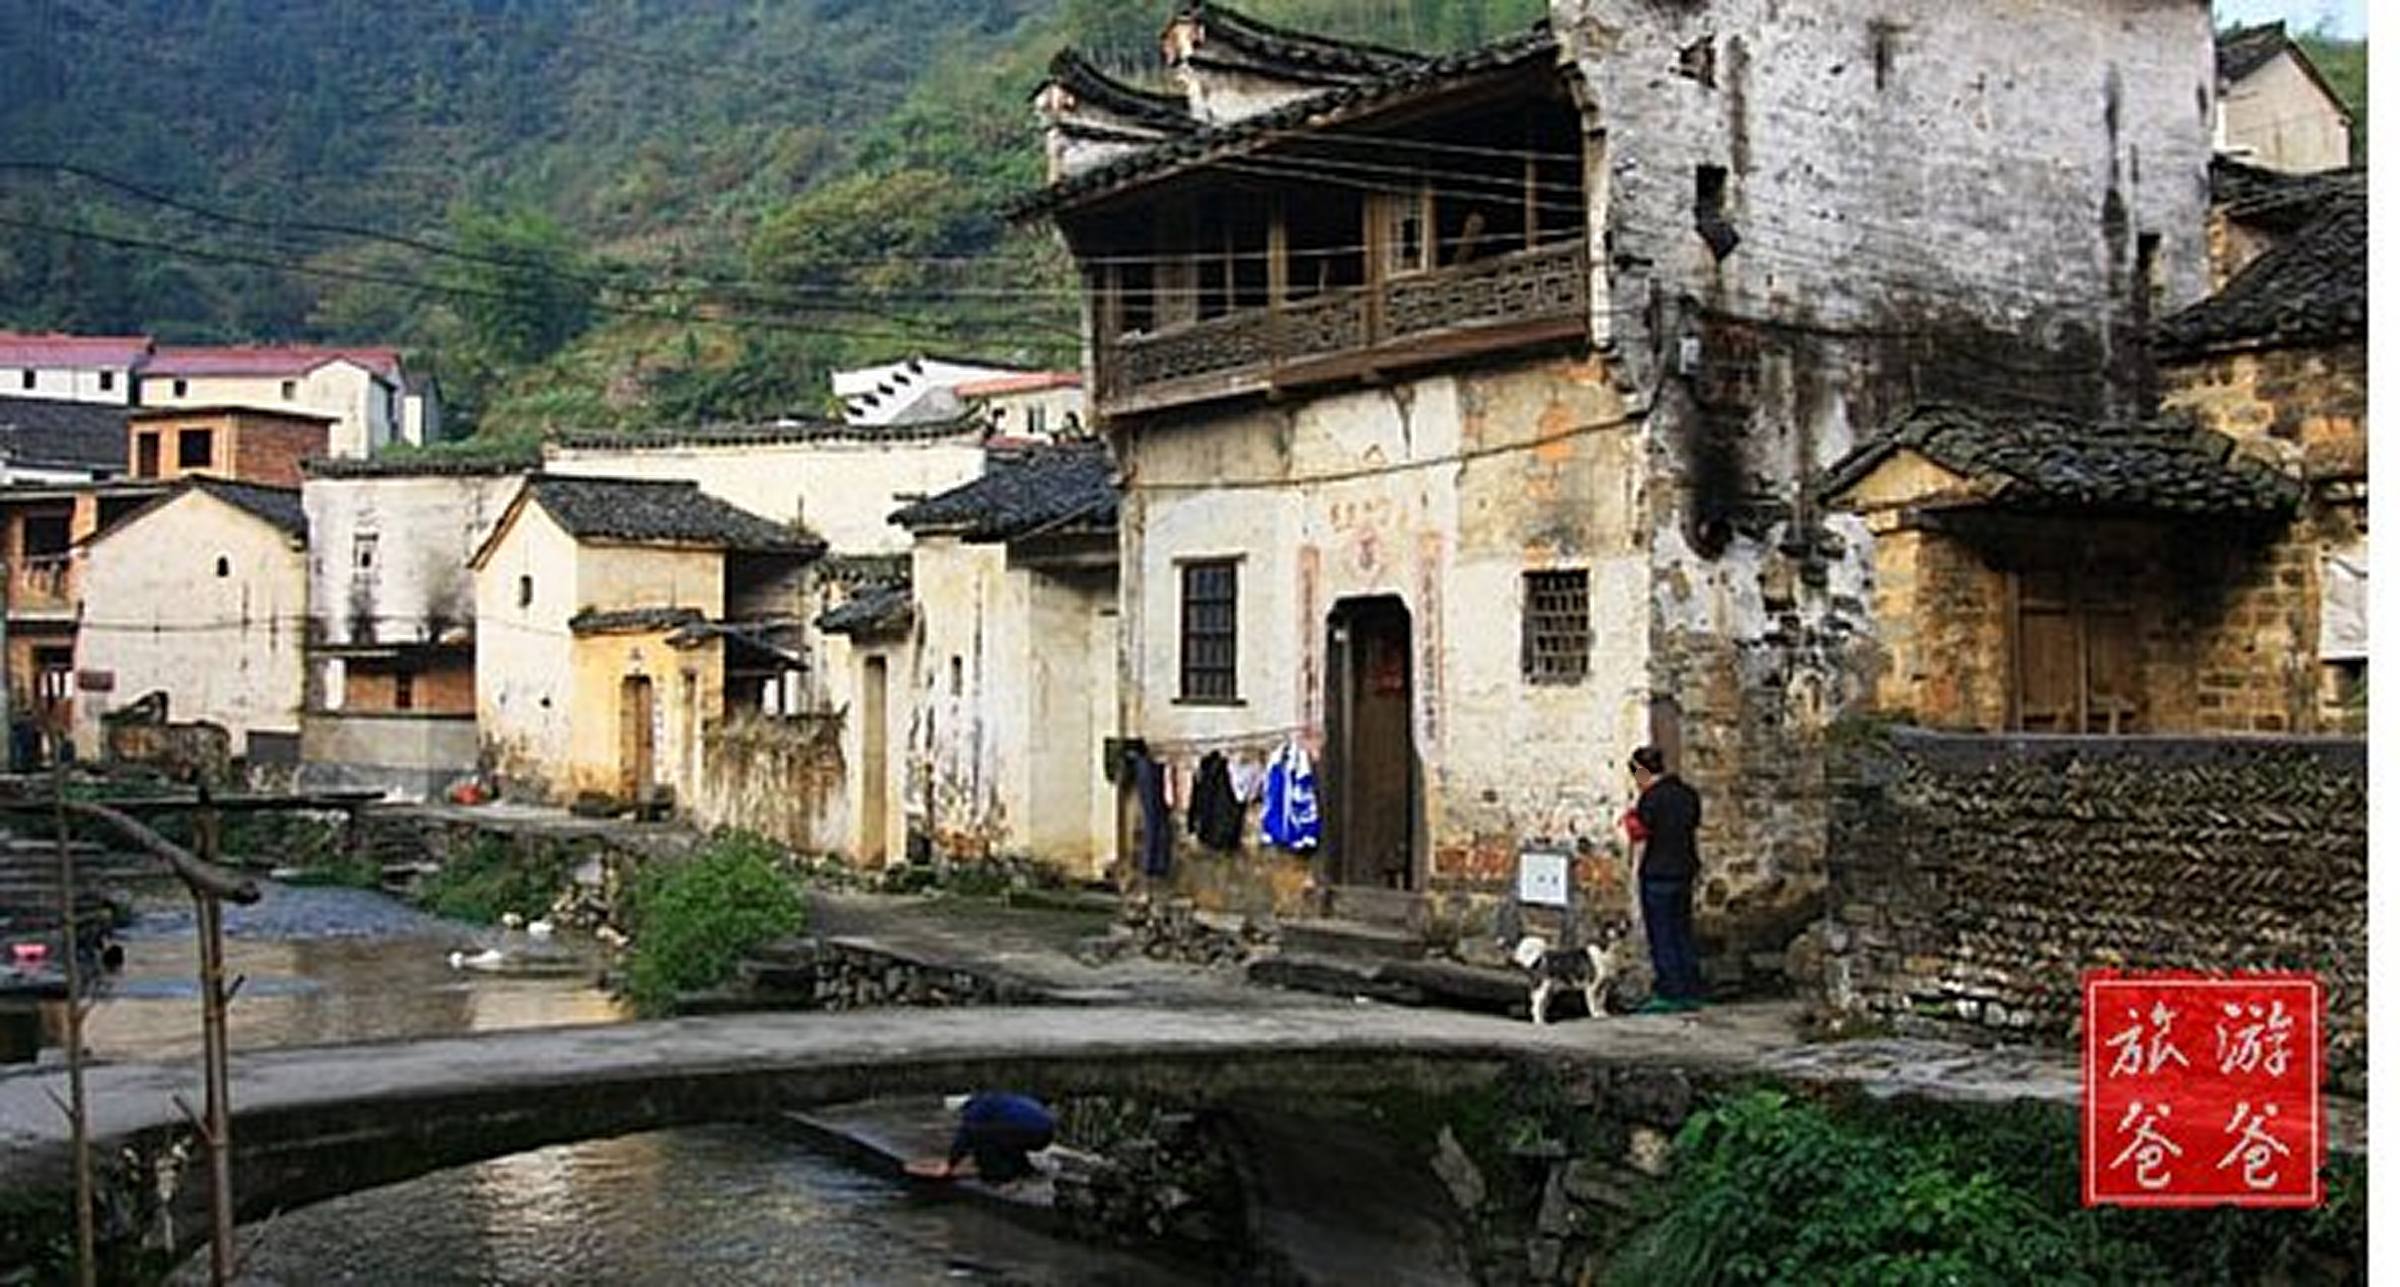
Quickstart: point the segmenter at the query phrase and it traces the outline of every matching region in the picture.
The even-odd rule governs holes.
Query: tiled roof
[[[305,540],[309,528],[298,490],[195,475],[190,481],[190,486],[257,517],[291,536]]]
[[[1010,203],[1006,215],[1019,220],[1041,216],[1123,186],[1170,171],[1194,167],[1272,142],[1278,135],[1340,122],[1400,99],[1445,88],[1457,83],[1549,64],[1557,57],[1557,43],[1545,26],[1516,37],[1450,55],[1413,58],[1368,79],[1338,86],[1238,121],[1172,139],[1070,177]]]
[[[212,403],[195,405],[151,406],[124,408],[122,413],[128,421],[140,422],[199,417],[232,416],[300,421],[323,425],[336,424],[341,417],[302,410]]]
[[[2163,320],[2157,327],[2157,349],[2163,356],[2185,356],[2218,349],[2318,344],[2364,338],[2367,327],[2367,197],[2362,185],[2327,195],[2314,218],[2278,245],[2258,257],[2214,295]]]
[[[362,458],[310,458],[302,462],[303,474],[314,479],[360,479],[446,476],[489,477],[529,473],[539,469],[541,462],[538,452],[528,452],[487,457],[391,454]]]
[[[1069,527],[1085,531],[1114,529],[1119,505],[1113,464],[1103,446],[1079,443],[990,453],[983,477],[900,509],[890,521],[913,530],[957,530],[969,541],[1001,541]]]
[[[1224,47],[1236,65],[1255,67],[1309,79],[1368,79],[1423,65],[1432,56],[1357,42],[1350,42],[1272,25],[1227,8],[1204,0],[1185,6],[1180,20],[1195,25],[1201,38],[1191,52],[1192,61],[1213,61],[1217,47]]]
[[[2163,422],[2121,427],[2088,425],[2039,415],[1998,413],[1937,403],[1917,408],[1829,469],[1821,490],[1829,496],[1848,490],[1899,450],[1911,450],[1986,487],[1984,505],[2017,510],[2238,516],[2286,513],[2298,502],[2298,483],[2271,466],[2234,454],[2231,440],[2184,423]]]
[[[2213,209],[2243,223],[2292,228],[2315,216],[2327,200],[2352,192],[2364,198],[2367,184],[2365,169],[2357,168],[2301,174],[2278,171],[2219,156],[2210,162],[2211,197]]]
[[[818,617],[816,627],[824,633],[857,636],[891,635],[905,630],[913,623],[914,609],[909,586],[898,585],[873,587],[861,591]]]
[[[1187,101],[1179,95],[1153,93],[1107,75],[1075,49],[1062,49],[1053,57],[1049,70],[1050,81],[1070,91],[1077,99],[1104,112],[1163,132],[1188,133],[1199,128],[1199,122],[1189,114]]]
[[[2283,51],[2290,44],[2283,21],[2228,29],[2216,35],[2216,65],[2219,76],[2228,81],[2238,81],[2253,73]]]
[[[55,400],[0,397],[0,455],[17,464],[43,464],[122,472],[127,466],[126,408],[122,406]]]
[[[586,608],[575,614],[568,623],[571,632],[578,635],[620,633],[680,629],[703,621],[706,615],[698,609],[689,607],[648,607],[606,610]]]
[[[398,378],[401,373],[400,350],[388,347],[342,347],[307,345],[273,346],[160,346],[144,368],[145,376],[300,376],[332,361],[348,360],[386,378]]]
[[[870,585],[905,585],[911,577],[911,556],[906,553],[873,555],[863,554],[832,554],[821,560],[816,569],[821,579],[853,588]]]
[[[55,333],[26,333],[0,331],[0,366],[93,369],[124,369],[136,366],[151,352],[152,342],[147,336],[78,336]]]
[[[780,525],[701,491],[693,482],[613,479],[546,474],[527,478],[528,496],[576,539],[649,544],[695,545],[747,551],[780,551],[807,554],[821,553],[825,546],[819,538]]]
[[[973,417],[956,416],[938,420],[900,424],[868,425],[821,419],[790,419],[754,424],[726,424],[625,431],[566,431],[551,435],[549,442],[560,449],[584,451],[638,451],[690,446],[729,446],[814,442],[909,443],[980,434],[985,426]]]

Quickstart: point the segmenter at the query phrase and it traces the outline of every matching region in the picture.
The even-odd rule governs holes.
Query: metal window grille
[[[1526,681],[1535,683],[1576,684],[1590,673],[1591,635],[1587,570],[1526,572],[1525,576],[1523,670]]]
[[[1232,560],[1189,563],[1182,568],[1183,597],[1181,695],[1185,700],[1228,701],[1236,699],[1236,628],[1237,566]]]

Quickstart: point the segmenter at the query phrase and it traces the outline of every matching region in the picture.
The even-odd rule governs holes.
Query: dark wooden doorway
[[[1413,741],[1413,628],[1407,606],[1395,596],[1342,600],[1328,618],[1327,763],[1323,765],[1327,877],[1333,885],[1408,891],[1417,888],[1416,838],[1418,807],[1416,753]]]
[[[887,811],[887,774],[888,660],[881,656],[871,656],[864,661],[861,706],[861,799],[860,862],[872,866],[881,866],[888,857]]]

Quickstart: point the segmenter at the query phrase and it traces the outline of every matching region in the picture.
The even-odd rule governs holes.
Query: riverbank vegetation
[[[1654,1195],[1650,1224],[1616,1256],[1611,1282],[1650,1285],[1810,1282],[1837,1284],[2085,1283],[2148,1284],[2363,1281],[2365,1258],[2365,1173],[2353,1158],[2330,1169],[2327,1204],[2316,1211],[2087,1209],[2080,1204],[2080,1158],[2070,1119],[2048,1106],[1939,1107],[1890,1101],[1815,1102],[1772,1089],[1732,1095],[1694,1114],[1675,1139],[1673,1179]]]
[[[677,994],[727,982],[745,955],[768,942],[800,931],[806,918],[802,887],[787,870],[782,850],[757,836],[731,832],[711,841],[688,860],[645,867],[634,880],[619,917],[633,941],[625,973],[626,991],[639,1011],[649,1016],[670,1012]]]

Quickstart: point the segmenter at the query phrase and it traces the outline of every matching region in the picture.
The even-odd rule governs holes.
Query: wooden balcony
[[[1103,343],[1100,366],[1102,411],[1110,415],[1133,414],[1197,402],[1373,376],[1387,371],[1587,336],[1591,273],[1585,247],[1578,239],[1265,307],[1227,314],[1158,332],[1125,336]]]
[[[8,613],[13,618],[71,619],[77,611],[79,582],[69,556],[36,555],[30,557],[10,575]]]

